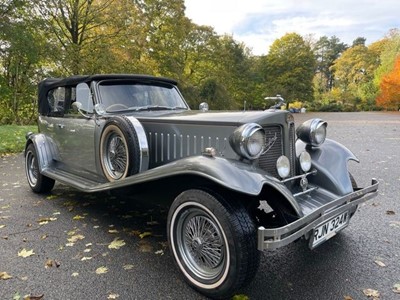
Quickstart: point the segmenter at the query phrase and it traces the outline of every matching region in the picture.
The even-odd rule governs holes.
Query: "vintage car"
[[[241,111],[233,112],[209,111],[203,102],[200,110],[191,110],[180,93],[174,80],[152,76],[112,74],[108,75],[76,76],[63,79],[47,79],[39,83],[39,134],[28,133],[25,154],[25,165],[28,182],[34,193],[49,192],[57,181],[85,192],[96,192],[129,187],[130,192],[144,186],[169,188],[173,194],[167,220],[167,233],[170,250],[178,268],[187,282],[196,290],[212,298],[228,297],[250,282],[254,276],[259,265],[260,251],[279,248],[297,240],[306,239],[311,249],[317,247],[346,227],[359,204],[378,195],[378,182],[373,178],[370,186],[359,188],[348,170],[348,160],[359,161],[344,145],[326,138],[327,123],[320,119],[312,119],[295,128],[293,116],[289,111],[273,109],[262,111]]]

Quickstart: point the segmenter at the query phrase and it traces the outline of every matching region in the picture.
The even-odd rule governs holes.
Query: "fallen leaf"
[[[108,230],[109,233],[114,234],[119,233],[119,231],[115,229],[110,229],[112,230]]]
[[[78,272],[75,272],[71,274],[72,277],[76,277],[80,275],[79,274]]]
[[[239,295],[234,295],[232,298],[232,300],[248,300],[250,299],[247,295],[241,294],[237,294]]]
[[[134,268],[134,265],[130,264],[126,264],[128,265],[124,265],[123,268],[125,270],[130,270]]]
[[[397,294],[400,294],[400,283],[398,283],[394,285],[393,288],[393,292]]]
[[[42,241],[43,240],[47,238],[48,236],[49,235],[45,234],[41,236]]]
[[[25,248],[23,249],[22,250],[18,252],[18,256],[25,258],[26,258],[35,254],[33,250],[26,250]]]
[[[82,257],[81,260],[82,261],[90,260],[94,257]]]
[[[363,292],[367,297],[379,298],[380,297],[380,293],[376,290],[372,289],[364,289]]]
[[[381,261],[377,260],[375,261],[374,261],[378,266],[382,267],[386,267],[386,264]]]
[[[150,232],[144,232],[140,234],[139,233],[139,237],[142,239],[146,237],[150,236],[153,234]]]
[[[115,293],[111,294],[106,298],[109,299],[115,299],[119,298],[119,294],[113,294]]]
[[[87,253],[91,252],[91,249],[87,248],[89,249],[86,249],[82,252]]]
[[[41,218],[38,220],[36,221],[40,224],[38,225],[43,225],[47,224],[52,221],[56,221],[57,219],[58,218],[50,217],[44,217],[46,218]]]
[[[79,234],[75,235],[74,235],[67,239],[69,242],[74,243],[78,241],[79,240],[83,240],[85,237],[83,235]]]
[[[71,247],[75,245],[75,243],[68,243],[66,244],[65,245],[65,246],[70,247]]]
[[[77,215],[73,217],[73,220],[81,220],[85,218],[84,216]]]
[[[0,279],[3,280],[7,280],[13,278],[13,277],[6,272],[0,272]]]
[[[118,237],[114,239],[108,246],[109,249],[118,249],[127,244],[123,241],[125,240],[120,240]]]
[[[44,295],[45,294],[43,294],[36,296],[30,295],[24,296],[24,298],[22,299],[27,300],[39,300],[43,299]]]
[[[156,253],[154,254],[160,255],[162,255],[160,256],[164,255],[164,251],[162,249],[154,252]]]
[[[352,300],[354,299],[350,296],[346,296],[348,295],[344,296],[344,300]]]
[[[97,268],[95,272],[97,274],[104,274],[108,272],[108,268],[103,266],[98,268]]]
[[[0,225],[0,229],[5,228],[7,226],[5,225]]]
[[[20,300],[21,298],[20,294],[17,292],[16,292],[13,297],[12,300]]]
[[[387,210],[386,213],[388,215],[395,215],[395,212],[392,210]]]
[[[53,200],[58,198],[58,195],[50,195],[45,198],[48,200]]]

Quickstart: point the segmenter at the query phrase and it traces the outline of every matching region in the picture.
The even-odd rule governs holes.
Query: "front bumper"
[[[372,179],[372,184],[365,188],[353,192],[328,203],[322,206],[311,213],[287,225],[278,228],[268,229],[261,226],[258,229],[258,249],[259,251],[276,249],[286,245],[309,233],[320,224],[344,212],[354,210],[356,206],[368,200],[377,196],[379,183],[376,179]]]

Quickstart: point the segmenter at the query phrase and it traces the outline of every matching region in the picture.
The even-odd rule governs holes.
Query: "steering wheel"
[[[115,110],[125,109],[129,109],[129,107],[123,104],[119,103],[114,103],[116,104],[113,104],[107,107],[106,111]],[[119,109],[116,109],[116,107],[119,107]]]

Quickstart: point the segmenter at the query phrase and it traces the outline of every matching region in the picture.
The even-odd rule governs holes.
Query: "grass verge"
[[[28,126],[8,125],[2,125],[0,128],[0,155],[4,155],[7,154],[20,152],[24,150],[26,140],[25,136],[27,132],[31,131],[32,132],[37,132],[37,125]]]

